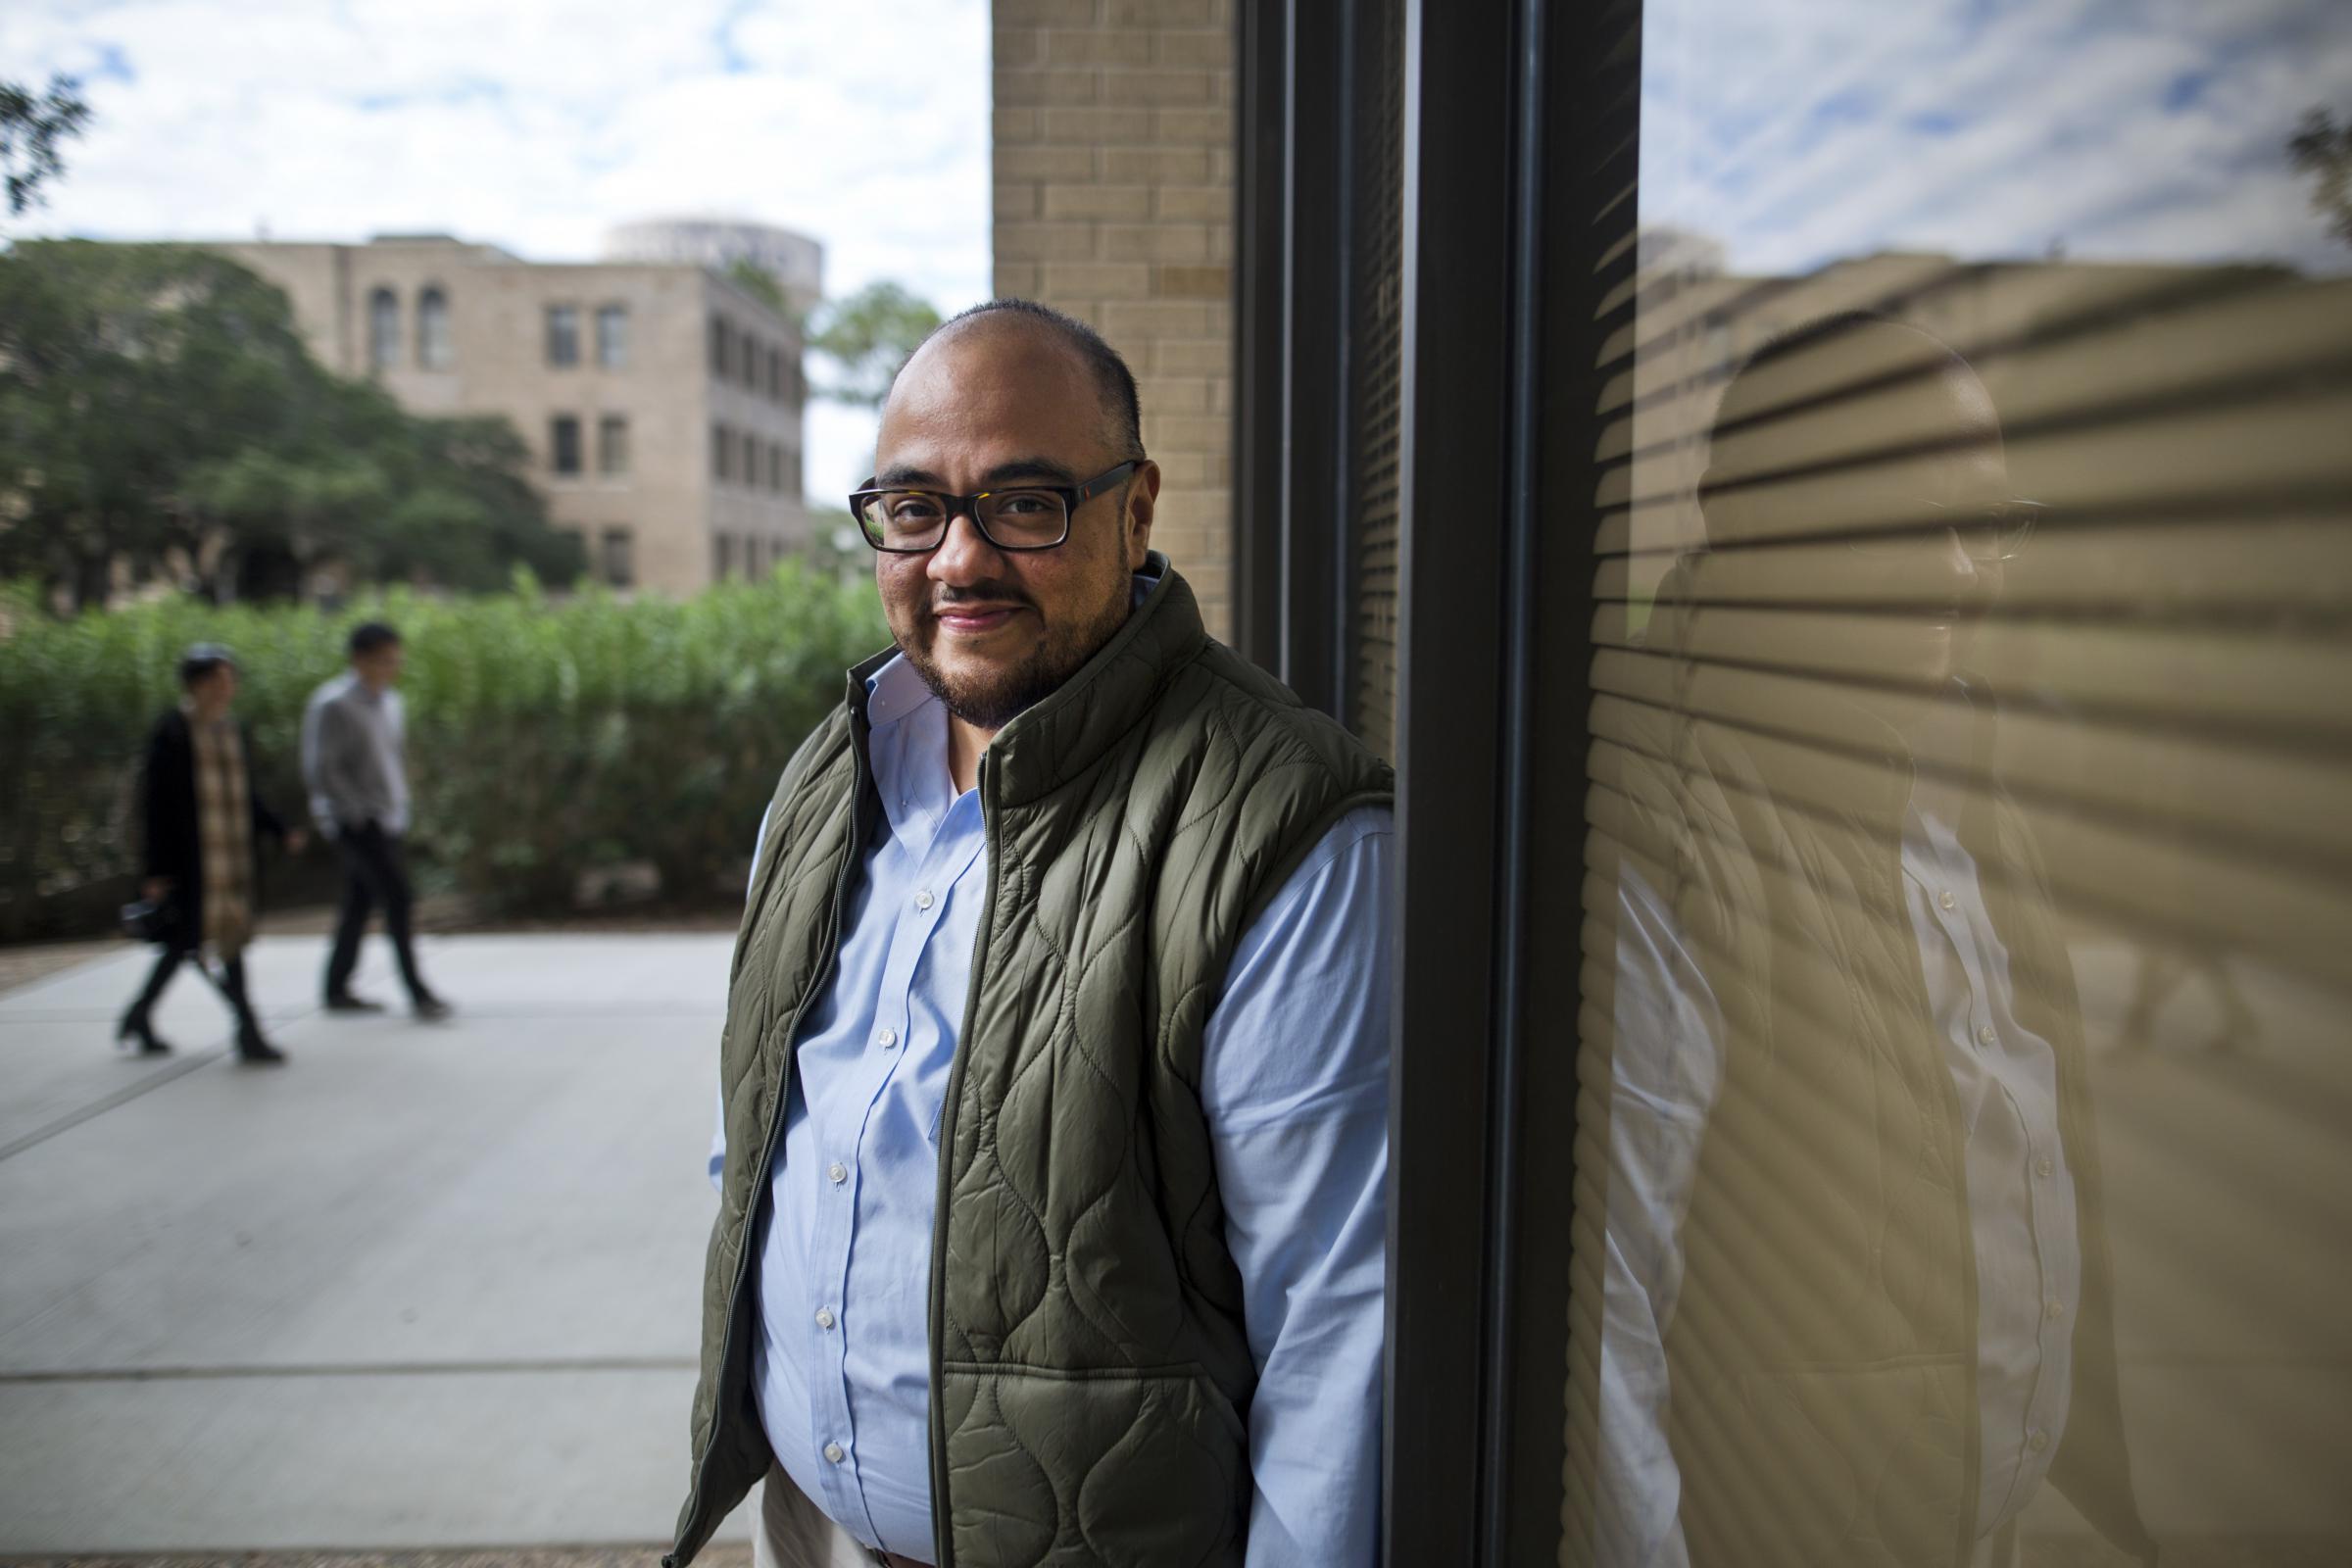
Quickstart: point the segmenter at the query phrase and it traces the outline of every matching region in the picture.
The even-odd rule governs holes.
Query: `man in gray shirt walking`
[[[405,720],[397,684],[404,653],[397,631],[378,621],[356,626],[349,639],[350,669],[317,689],[306,708],[302,743],[303,767],[314,818],[340,856],[345,873],[344,895],[325,977],[325,1007],[336,1012],[381,1011],[381,1004],[352,994],[349,985],[370,911],[379,902],[415,1013],[425,1020],[446,1017],[452,1008],[423,983],[416,960],[411,929],[412,892],[405,868],[404,841],[411,808],[403,754]]]

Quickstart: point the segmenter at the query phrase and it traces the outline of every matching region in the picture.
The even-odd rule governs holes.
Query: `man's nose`
[[[943,537],[928,559],[926,573],[932,580],[950,584],[967,584],[1001,574],[1002,561],[999,553],[980,531],[970,507],[957,510],[949,517]]]

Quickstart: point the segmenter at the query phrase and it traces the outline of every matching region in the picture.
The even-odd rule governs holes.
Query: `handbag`
[[[122,906],[120,911],[121,924],[124,934],[139,942],[154,944],[168,944],[178,925],[177,910],[170,900],[156,901],[142,899]]]

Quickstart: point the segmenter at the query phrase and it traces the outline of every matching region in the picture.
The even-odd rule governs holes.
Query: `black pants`
[[[219,987],[233,1011],[241,1041],[259,1036],[259,1024],[248,998],[242,955],[225,959],[219,967]],[[163,947],[146,982],[130,1007],[129,1017],[144,1022],[182,963],[191,958],[193,950],[174,946]]]
[[[419,974],[414,952],[411,924],[413,894],[406,870],[402,840],[371,823],[363,827],[342,829],[333,839],[346,875],[335,937],[325,976],[325,994],[329,999],[345,994],[357,964],[360,945],[372,909],[379,903],[383,907],[386,930],[393,944],[400,971],[413,1001],[420,1001],[430,995]]]

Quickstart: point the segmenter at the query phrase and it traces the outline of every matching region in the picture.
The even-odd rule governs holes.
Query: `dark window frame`
[[[556,477],[572,478],[583,476],[585,468],[584,433],[581,419],[576,414],[559,414],[549,416],[549,470]]]
[[[549,303],[543,307],[543,345],[545,365],[551,368],[576,368],[580,364],[579,308],[576,303]]]
[[[417,297],[416,319],[416,363],[420,369],[444,371],[454,368],[456,356],[448,291],[438,281],[421,287]]]
[[[622,369],[628,368],[630,313],[626,303],[609,302],[598,307],[594,315],[596,364],[600,368]],[[615,330],[608,332],[608,322],[618,323]]]
[[[1353,648],[1352,461],[1367,414],[1351,405],[1358,279],[1369,276],[1373,155],[1402,72],[1404,379],[1398,413],[1396,757],[1400,854],[1393,1049],[1384,1561],[1497,1564],[1555,1560],[1560,1552],[1570,1244],[1559,1210],[1530,1198],[1571,1191],[1580,966],[1544,956],[1579,951],[1582,901],[1534,897],[1532,874],[1573,890],[1583,867],[1583,822],[1547,820],[1536,804],[1585,769],[1590,651],[1579,634],[1592,615],[1592,518],[1535,498],[1594,493],[1599,434],[1596,346],[1618,319],[1598,313],[1632,260],[1609,249],[1602,213],[1633,187],[1641,0],[1571,9],[1534,0],[1464,12],[1421,0],[1279,0],[1237,10],[1235,594],[1237,644],[1317,705],[1363,730]]]

